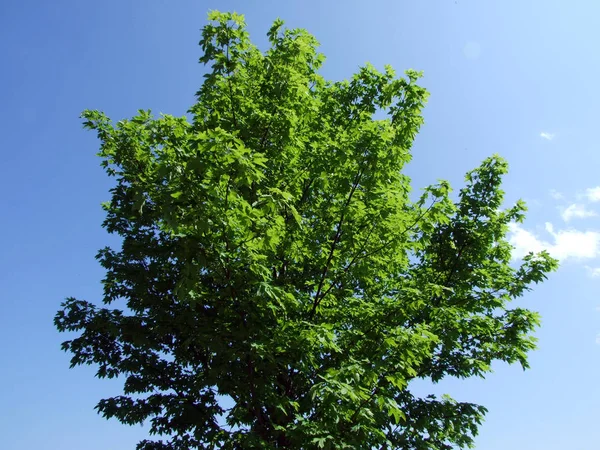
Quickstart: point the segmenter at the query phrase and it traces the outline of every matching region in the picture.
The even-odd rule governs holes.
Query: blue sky
[[[493,152],[505,156],[512,167],[505,186],[509,200],[524,198],[531,207],[527,222],[512,233],[516,256],[527,250],[545,248],[564,260],[561,269],[520,303],[543,313],[543,325],[537,334],[540,349],[531,355],[531,371],[501,365],[485,380],[449,381],[435,388],[463,400],[479,402],[491,410],[477,440],[479,449],[590,450],[600,443],[600,298],[600,189],[598,134],[600,60],[598,56],[600,1],[502,0],[340,1],[326,0],[270,1],[106,0],[102,2],[7,0],[0,3],[2,167],[0,189],[2,250],[0,254],[0,351],[1,447],[12,450],[97,449],[131,450],[144,435],[144,429],[106,421],[92,410],[99,398],[120,392],[118,384],[93,378],[94,368],[68,369],[68,356],[58,350],[63,337],[53,329],[52,317],[66,295],[98,301],[103,273],[94,258],[97,249],[115,240],[102,232],[100,202],[107,200],[110,183],[98,165],[96,137],[82,129],[78,114],[85,108],[102,109],[115,120],[132,115],[141,108],[183,116],[203,78],[197,43],[208,9],[233,10],[244,13],[254,40],[263,46],[268,25],[279,15],[291,27],[305,27],[318,37],[327,58],[322,74],[335,80],[348,77],[367,61],[380,68],[389,62],[398,72],[411,67],[426,72],[422,83],[431,93],[424,126],[414,145],[414,160],[408,170],[418,188],[443,177],[459,188],[464,174]]]

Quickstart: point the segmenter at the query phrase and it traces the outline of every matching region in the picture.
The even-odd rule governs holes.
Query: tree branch
[[[310,318],[314,317],[316,310],[322,299],[321,294],[322,290],[336,247],[340,240],[342,233],[342,227],[344,220],[346,211],[359,184],[363,174],[363,169],[361,168],[357,173],[353,182],[353,184],[347,199],[343,207],[337,226],[336,233],[330,247],[330,251],[325,264],[314,300],[312,308],[310,312]]]

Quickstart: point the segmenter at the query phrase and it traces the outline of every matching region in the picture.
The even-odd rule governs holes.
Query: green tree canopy
[[[124,380],[124,394],[101,400],[96,407],[101,414],[127,424],[148,423],[157,440],[140,442],[137,449],[373,449],[446,449],[470,446],[485,412],[483,406],[411,393],[411,379],[438,381],[446,377],[484,377],[495,360],[527,366],[527,352],[535,347],[531,333],[539,322],[537,313],[508,305],[558,265],[547,253],[526,256],[519,267],[511,266],[511,247],[506,238],[509,222],[524,220],[524,204],[503,208],[502,178],[508,164],[495,155],[467,174],[465,185],[453,201],[446,181],[426,188],[418,201],[410,201],[410,180],[402,172],[410,157],[411,144],[423,121],[421,112],[427,97],[414,70],[399,78],[389,66],[382,72],[367,64],[347,81],[328,82],[318,74],[323,59],[314,37],[302,29],[285,29],[278,19],[268,32],[269,48],[263,52],[251,43],[241,15],[213,12],[200,42],[208,70],[190,117],[152,116],[148,110],[114,124],[101,111],[84,111],[85,126],[99,134],[101,163],[115,182],[103,227],[122,238],[122,247],[100,249],[97,258],[105,269],[103,306],[69,297],[55,317],[57,329],[76,333],[62,347],[72,354],[71,365],[92,364],[98,367],[97,376]]]

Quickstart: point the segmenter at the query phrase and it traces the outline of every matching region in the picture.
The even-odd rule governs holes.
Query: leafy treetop
[[[72,354],[71,365],[94,364],[100,378],[122,377],[125,393],[99,401],[98,412],[127,424],[149,422],[151,434],[163,439],[141,441],[137,449],[345,449],[443,449],[471,446],[486,408],[432,395],[422,398],[411,393],[411,380],[485,376],[494,360],[527,365],[526,353],[535,347],[531,331],[540,323],[537,313],[508,305],[557,266],[547,253],[526,256],[519,267],[511,266],[511,247],[506,239],[509,222],[524,220],[523,202],[502,210],[501,179],[508,165],[496,155],[466,175],[466,185],[453,202],[447,182],[428,187],[416,202],[409,199],[410,181],[402,172],[410,157],[410,147],[423,121],[421,112],[427,97],[414,70],[399,78],[389,66],[382,72],[367,64],[347,81],[329,82],[318,74],[322,61],[315,38],[302,29],[285,29],[278,19],[268,32],[270,48],[262,53],[250,42],[242,15],[212,12],[201,36],[202,62],[209,67],[188,118],[165,115],[155,118],[147,110],[115,124],[99,111],[84,111],[85,126],[98,132],[102,164],[115,182],[103,227],[122,238],[122,248],[103,248],[96,256],[105,270],[103,306],[69,297],[55,317],[57,329],[77,333],[62,348]]]

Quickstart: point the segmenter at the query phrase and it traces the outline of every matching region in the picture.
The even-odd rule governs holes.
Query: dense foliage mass
[[[398,78],[388,66],[383,73],[368,64],[348,81],[328,82],[317,73],[322,61],[315,39],[303,29],[289,30],[278,19],[268,33],[269,49],[263,52],[251,44],[241,15],[212,12],[201,36],[202,61],[209,69],[190,112],[191,120],[164,115],[156,118],[146,111],[114,125],[102,112],[85,111],[85,127],[98,131],[103,165],[116,182],[106,209],[105,229],[122,237],[122,248],[102,248],[97,257],[105,270],[103,307],[70,297],[54,319],[59,331],[76,332],[62,347],[72,354],[72,365],[94,364],[99,377],[122,377],[124,394],[99,401],[98,412],[127,424],[148,423],[156,441],[143,440],[137,449],[334,449],[446,449],[471,445],[486,408],[432,395],[422,398],[411,393],[411,380],[484,376],[495,359],[527,366],[526,353],[535,347],[531,332],[538,324],[537,313],[508,305],[557,266],[546,253],[526,256],[519,268],[511,265],[511,248],[506,238],[509,222],[523,220],[524,204],[502,209],[501,179],[508,167],[500,157],[491,157],[466,176],[466,184],[453,202],[447,182],[428,187],[417,202],[409,199],[409,179],[403,174],[412,142],[423,121],[421,114],[427,95],[413,70]]]

